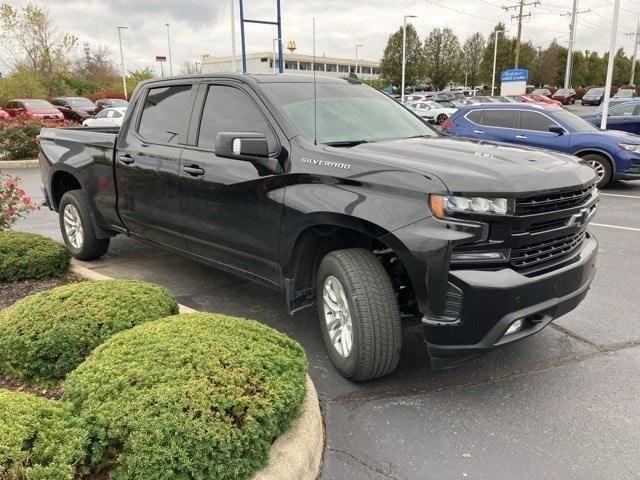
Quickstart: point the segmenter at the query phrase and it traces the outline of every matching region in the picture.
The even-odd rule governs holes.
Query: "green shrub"
[[[71,122],[36,118],[25,116],[11,118],[0,122],[0,155],[6,155],[10,159],[34,158],[38,156],[39,147],[36,138],[42,128],[51,127],[67,127],[75,124]]]
[[[76,464],[84,458],[85,434],[83,430],[76,427],[68,420],[59,402],[23,393],[4,390],[0,389],[0,477],[4,480],[71,480],[75,478]]]
[[[266,463],[272,441],[283,432],[298,412],[305,395],[306,356],[296,342],[268,327],[253,321],[214,314],[197,313],[177,316],[147,323],[116,335],[95,350],[85,362],[69,375],[64,385],[65,399],[74,415],[88,423],[90,462],[94,471],[104,465],[116,465],[109,478],[117,480],[245,479]]]
[[[40,279],[60,276],[66,272],[70,262],[71,256],[67,248],[51,239],[36,234],[8,231],[0,231],[0,282],[14,282],[29,279]]]
[[[0,372],[29,381],[45,384],[62,378],[84,360],[93,349],[114,334],[146,321],[153,320],[177,313],[178,308],[175,298],[164,287],[136,281],[107,280],[75,283],[31,295],[22,299],[0,312]]]

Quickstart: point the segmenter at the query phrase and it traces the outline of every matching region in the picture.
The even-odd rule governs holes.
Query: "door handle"
[[[517,135],[516,134],[515,139],[521,140],[525,140],[529,137],[521,135]]]
[[[485,132],[481,130],[474,130],[473,133],[480,134],[484,134]]]
[[[123,154],[118,157],[118,161],[123,164],[126,165],[130,165],[134,163],[134,158],[127,154]]]
[[[192,165],[190,166],[186,166],[182,168],[182,170],[190,175],[195,177],[204,175],[205,171],[197,165]]]

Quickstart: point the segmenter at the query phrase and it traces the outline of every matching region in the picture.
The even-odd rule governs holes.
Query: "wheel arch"
[[[51,208],[56,211],[58,211],[59,205],[63,195],[67,192],[73,190],[82,189],[83,187],[77,175],[65,169],[58,169],[52,173],[51,177],[50,186]]]
[[[587,148],[581,149],[573,153],[574,155],[579,157],[583,157],[589,154],[594,154],[602,156],[608,160],[612,168],[612,171],[615,175],[616,169],[616,165],[615,161],[610,153],[604,150],[597,148],[592,148],[591,147]]]

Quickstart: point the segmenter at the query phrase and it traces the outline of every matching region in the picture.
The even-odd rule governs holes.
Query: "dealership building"
[[[356,63],[355,58],[350,59],[320,56],[315,59],[315,71],[325,76],[343,77],[356,72]],[[313,56],[301,54],[284,52],[285,73],[313,74]],[[274,58],[272,52],[265,51],[247,54],[247,72],[261,74],[274,72]],[[225,57],[209,57],[202,60],[202,73],[221,73],[233,71],[233,59],[230,55]],[[357,63],[358,75],[362,78],[369,78],[374,79],[379,78],[379,62],[358,59]],[[241,71],[241,57],[237,57],[236,62],[236,69]],[[279,56],[275,57],[275,71],[277,71]]]

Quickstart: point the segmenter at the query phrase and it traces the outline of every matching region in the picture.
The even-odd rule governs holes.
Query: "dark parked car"
[[[127,107],[129,102],[125,100],[121,99],[98,99],[95,103],[96,107],[95,114],[107,108],[114,108]]]
[[[4,110],[12,117],[24,115],[29,117],[46,119],[51,120],[57,120],[62,121],[64,118],[63,114],[59,110],[46,100],[34,99],[16,99],[8,102]]]
[[[402,325],[420,325],[433,361],[475,355],[532,335],[582,302],[594,277],[597,242],[587,228],[599,200],[594,170],[566,155],[451,138],[441,135],[399,103],[357,81],[298,75],[220,75],[151,80],[137,87],[121,129],[42,129],[40,161],[45,196],[51,208],[58,212],[63,238],[76,259],[97,259],[107,251],[112,235],[129,235],[258,282],[266,288],[282,289],[289,311],[316,306],[329,358],[346,378],[360,381],[388,374],[397,366],[402,343]]]
[[[576,91],[572,88],[565,89],[563,88],[557,90],[551,97],[552,99],[560,102],[564,105],[574,104],[576,100]]]
[[[445,122],[444,126],[451,135],[503,142],[557,151],[578,156],[594,168],[599,177],[598,186],[605,187],[614,179],[640,179],[640,136],[613,130],[601,131],[583,119],[559,107],[528,104],[495,104],[462,107]]]
[[[65,119],[80,123],[86,119],[95,115],[97,108],[95,103],[88,99],[83,97],[59,97],[51,100],[51,103],[63,113]]]
[[[607,118],[607,129],[626,131],[640,136],[640,102],[636,101],[627,101],[623,103],[610,106],[609,112]],[[582,117],[594,126],[600,126],[602,118],[602,110],[592,115]]]
[[[592,88],[587,91],[583,96],[581,101],[582,105],[594,105],[599,106],[603,102],[605,94],[605,88]]]

